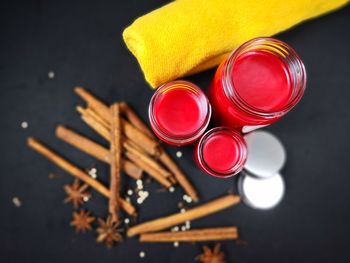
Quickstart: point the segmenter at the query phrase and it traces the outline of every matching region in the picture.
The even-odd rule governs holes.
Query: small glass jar
[[[245,133],[260,127],[265,126],[277,121],[295,106],[300,100],[304,92],[306,84],[306,72],[303,63],[293,49],[284,42],[271,38],[257,38],[247,42],[236,49],[218,68],[207,93],[213,109],[213,113],[214,121],[219,125],[237,129]]]
[[[167,83],[157,89],[152,98],[149,105],[149,116],[151,127],[158,138],[169,144],[179,146],[189,144],[197,140],[205,131],[209,123],[211,115],[211,107],[207,98],[203,91],[198,87],[192,83],[180,80]]]
[[[221,178],[225,178],[233,176],[240,172],[242,170],[247,158],[247,147],[243,137],[238,131],[223,127],[217,127],[206,132],[199,141],[196,146],[194,153],[194,158],[198,167],[208,174]]]

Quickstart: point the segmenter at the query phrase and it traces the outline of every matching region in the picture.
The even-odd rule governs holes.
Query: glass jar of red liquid
[[[213,109],[213,116],[218,125],[239,129],[243,132],[248,132],[257,128],[268,125],[278,120],[294,107],[300,100],[304,92],[306,84],[306,72],[303,63],[293,49],[284,42],[271,38],[256,38],[244,44],[235,50],[218,68],[214,78],[209,88],[208,94],[211,105]]]
[[[196,146],[194,153],[194,158],[197,165],[200,168],[205,172],[216,177],[225,178],[233,176],[242,170],[247,158],[247,147],[243,137],[238,131],[223,127],[217,127],[206,132],[199,141]]]
[[[211,115],[211,107],[207,98],[203,91],[198,87],[192,83],[180,80],[167,83],[157,89],[152,98],[149,107],[149,118],[152,129],[157,136],[166,143],[179,146],[189,144],[197,140],[205,131],[209,123]]]

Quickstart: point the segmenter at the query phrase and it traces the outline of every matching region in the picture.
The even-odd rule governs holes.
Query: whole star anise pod
[[[211,249],[207,246],[203,246],[203,254],[200,255],[196,257],[196,259],[203,263],[225,263],[225,254],[220,250],[221,246],[220,244],[216,244],[214,248],[212,249]]]
[[[84,232],[92,229],[91,223],[95,220],[95,217],[90,216],[90,212],[86,212],[83,210],[78,211],[80,212],[73,212],[73,219],[71,222],[71,226],[74,226],[77,233],[78,232]]]
[[[88,198],[92,195],[85,189],[89,188],[87,184],[80,184],[80,181],[77,179],[75,179],[73,183],[74,184],[68,184],[64,185],[64,189],[67,195],[67,196],[64,201],[66,203],[70,202],[73,204],[74,208],[78,208],[84,201],[85,198]]]
[[[118,227],[120,224],[120,222],[113,222],[112,217],[108,216],[106,220],[104,220],[100,218],[98,220],[99,226],[96,231],[97,231],[98,235],[97,240],[98,243],[102,242],[106,242],[105,243],[109,248],[113,246],[114,242],[118,242],[122,241],[122,236],[119,232]]]

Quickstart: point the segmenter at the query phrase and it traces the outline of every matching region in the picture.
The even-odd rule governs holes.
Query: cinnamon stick
[[[151,155],[156,157],[159,153],[159,146],[158,142],[152,139],[148,136],[140,131],[132,125],[127,121],[123,119],[122,120],[122,125],[124,133],[126,137],[133,141],[146,152]]]
[[[154,141],[150,140],[147,136],[139,131],[135,128],[129,123],[125,120],[121,119],[121,125],[125,135],[128,139],[132,141],[140,148],[148,153],[155,156],[158,152],[158,144]],[[80,106],[77,106],[77,110],[81,115],[84,122],[90,126],[105,139],[109,142],[111,140],[109,131],[110,127],[110,123],[108,123],[106,127],[106,122],[99,117],[89,108],[85,109]]]
[[[105,197],[110,198],[110,191],[106,187],[96,180],[92,178],[86,173],[60,156],[51,150],[35,139],[30,136],[27,140],[28,146],[39,153],[70,174],[84,182],[99,192]],[[135,208],[128,202],[123,199],[119,199],[119,203],[122,208],[130,215],[134,215],[136,212]]]
[[[137,124],[139,129],[136,128],[132,125],[126,121],[122,123],[122,124],[126,137],[133,141],[147,153],[153,156],[159,156],[160,161],[173,173],[176,179],[187,194],[191,197],[193,201],[198,202],[198,196],[196,191],[185,175],[177,165],[170,157],[165,151],[165,150],[158,145],[157,141],[153,140],[154,136],[150,137],[145,134],[138,129],[144,130],[140,127],[147,125],[143,125]],[[91,94],[81,87],[77,87],[76,91],[80,97],[82,97],[91,108],[99,115],[104,119],[106,123],[110,123],[111,116],[107,106],[101,101],[96,98]],[[83,119],[88,119],[88,117],[83,117]],[[87,122],[92,120],[84,120]]]
[[[97,121],[107,129],[109,130],[111,125],[109,122],[107,122],[91,108],[87,107],[89,108],[84,109],[86,110],[86,114],[89,115]]]
[[[88,114],[88,112],[83,108],[79,106],[76,107],[78,108],[76,108],[79,113],[81,113],[81,117],[84,122],[94,130],[102,137],[107,141],[110,142],[110,134],[108,129],[102,124],[92,116]]]
[[[194,202],[197,202],[199,199],[196,191],[190,182],[185,175],[177,165],[166,152],[163,148],[158,148],[158,152],[160,152],[159,156],[159,160],[172,172],[176,179],[187,194],[191,197]],[[82,114],[82,118],[84,122],[85,122],[91,127],[98,133],[107,140],[110,141],[109,130],[99,122],[89,115],[88,116],[89,112],[84,109],[80,107],[77,107],[77,110]],[[129,131],[129,135],[134,131]],[[140,145],[137,142],[136,145]]]
[[[238,238],[238,234],[237,227],[218,227],[214,228],[208,228],[189,230],[185,231],[173,232],[169,231],[165,232],[149,233],[141,234],[139,239],[141,242],[193,242],[208,241],[229,240],[233,240]]]
[[[128,158],[132,161],[143,170],[145,171],[156,180],[167,188],[171,186],[171,183],[167,180],[161,177],[165,177],[155,167],[150,167],[150,165],[144,162],[148,159],[148,163],[150,158],[146,155],[144,153],[143,157],[140,157],[140,155],[136,156],[133,153],[131,157],[129,153]],[[84,122],[92,128],[103,137],[108,141],[110,141],[111,140],[109,132],[107,128],[106,128],[99,122],[90,115],[87,115],[90,113],[84,109],[80,107],[77,107],[77,110],[82,114],[82,118]],[[125,148],[125,143],[123,143],[123,147]],[[128,139],[127,139],[123,141],[128,141]],[[129,143],[127,144],[131,144],[133,143]]]
[[[127,151],[125,154],[127,158],[134,162],[137,165],[153,178],[165,187],[168,188],[172,186],[172,183],[169,181],[164,177],[157,171],[146,163],[138,156],[132,153]]]
[[[102,101],[99,100],[95,97],[89,92],[83,88],[81,87],[77,87],[73,90],[85,101],[86,101],[87,105],[90,107],[107,122],[110,123],[111,117],[111,113],[109,107],[105,105]]]
[[[159,174],[160,174],[164,177],[167,178],[171,177],[171,173],[163,168],[153,159],[147,155],[146,155],[141,152],[136,148],[133,147],[129,142],[125,140],[123,143],[124,148],[129,152],[130,152],[137,156],[150,166],[157,170]]]
[[[176,180],[184,190],[192,199],[194,202],[198,202],[199,199],[197,193],[195,189],[187,178],[186,176],[179,167],[171,158],[166,151],[162,148],[161,147],[160,152],[159,159],[172,173],[176,179]]]
[[[117,222],[119,217],[118,214],[119,210],[118,201],[120,197],[120,180],[121,146],[121,140],[120,117],[120,113],[119,104],[116,103],[111,106],[112,118],[110,137],[111,137],[110,151],[111,155],[110,184],[110,189],[111,195],[109,201],[109,210],[113,222]]]
[[[125,102],[121,102],[120,105],[121,111],[125,116],[130,123],[138,129],[148,136],[153,139],[156,139],[154,135],[143,121],[138,116],[130,106]]]
[[[126,232],[129,237],[139,234],[161,230],[165,229],[183,222],[192,220],[200,218],[214,213],[234,205],[238,203],[240,200],[239,196],[230,194],[225,196],[209,202],[191,209],[183,213],[179,213],[160,218],[143,223],[132,227]]]
[[[138,145],[148,153],[152,155],[158,155],[158,142],[154,140],[138,129],[136,128],[127,121],[123,119],[122,122],[122,127],[124,131],[126,137],[138,144]],[[90,93],[81,87],[76,87],[75,92],[87,103],[88,107],[92,108],[93,111],[102,118],[104,123],[108,123],[110,126],[111,120],[111,114],[108,107],[101,101],[99,100]]]
[[[71,145],[101,161],[110,164],[110,151],[97,143],[61,125],[56,127],[56,136],[60,139]],[[122,158],[121,163],[122,170],[131,177],[135,179],[140,179],[142,176],[142,170],[133,163],[128,160]]]

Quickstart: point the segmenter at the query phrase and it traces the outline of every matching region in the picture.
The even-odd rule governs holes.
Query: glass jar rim
[[[198,139],[205,131],[210,122],[212,109],[208,99],[202,89],[193,83],[187,81],[181,80],[176,80],[164,84],[157,89],[153,95],[150,102],[148,112],[150,122],[153,130],[157,136],[173,145],[181,145],[188,144]],[[184,89],[194,93],[201,101],[201,107],[205,108],[206,112],[205,118],[200,126],[197,130],[192,132],[187,135],[183,136],[175,136],[164,131],[160,129],[159,125],[155,116],[154,107],[156,101],[160,95],[170,90],[177,89]]]
[[[197,148],[196,153],[197,160],[199,164],[203,169],[204,171],[213,176],[220,178],[226,178],[234,176],[242,170],[247,158],[247,146],[243,137],[242,134],[235,130],[225,127],[215,127],[204,134],[198,142],[196,148]],[[240,150],[240,155],[238,161],[230,169],[225,172],[218,171],[210,167],[205,161],[203,155],[203,148],[207,140],[212,136],[218,133],[224,133],[229,133],[238,145]]]
[[[266,118],[275,118],[284,115],[294,107],[299,102],[305,91],[307,78],[305,67],[302,61],[297,54],[294,49],[284,42],[273,38],[265,37],[258,37],[246,42],[234,50],[230,55],[226,61],[223,70],[222,86],[227,97],[244,112],[254,116]],[[287,61],[292,74],[297,75],[295,78],[297,83],[293,83],[293,92],[291,93],[291,97],[286,105],[278,111],[266,111],[253,107],[243,100],[235,90],[233,81],[231,75],[234,63],[238,57],[242,53],[249,51],[258,46],[268,48],[272,54],[284,57],[288,57],[290,61]]]

